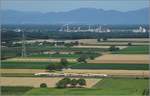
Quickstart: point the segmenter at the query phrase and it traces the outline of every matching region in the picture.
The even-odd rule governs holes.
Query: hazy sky
[[[138,9],[146,7],[148,7],[150,2],[149,0],[1,0],[1,5],[2,9],[10,9],[22,11],[34,11],[47,12],[51,12],[66,11],[78,8],[88,7],[95,8],[101,8],[107,10],[113,10],[126,11]]]

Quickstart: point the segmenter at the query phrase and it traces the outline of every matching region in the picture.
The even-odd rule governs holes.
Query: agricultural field
[[[79,58],[81,56],[78,54],[36,54],[34,55],[29,56],[27,57],[36,58]]]
[[[41,88],[23,87],[13,87],[3,86],[2,89],[2,96],[7,96],[5,95],[13,96],[17,95],[30,96],[35,96],[33,95],[41,96],[49,94],[50,95],[57,96],[59,95],[64,96],[68,96],[76,94],[76,96],[91,96],[108,95],[116,95],[133,96],[142,96],[144,92],[145,89],[148,89],[148,79],[128,79],[122,78],[124,79],[116,78],[104,78],[106,79],[98,80],[97,80],[95,84],[91,87],[93,88],[67,88],[63,89],[53,88]],[[8,90],[9,92],[9,93],[7,92]],[[92,81],[93,83],[93,80]]]
[[[93,45],[90,46],[86,45],[88,46],[83,45],[79,46],[81,45],[77,46],[74,46],[74,48],[106,48],[107,49],[111,47],[109,46],[93,46],[95,45],[91,46]],[[119,49],[123,49],[129,46],[115,46],[118,47]]]
[[[17,86],[1,86],[1,96],[20,96],[24,95],[27,91],[31,90],[33,87]]]
[[[61,77],[46,78],[42,77],[20,77],[22,78],[14,77],[1,77],[1,82],[4,82],[0,84],[3,86],[28,86],[32,87],[39,88],[41,83],[46,83],[48,87],[56,87],[56,83],[63,78]],[[90,88],[102,79],[86,78],[88,79],[85,79],[87,83],[85,87],[88,88]]]
[[[88,60],[88,63],[120,63],[121,65],[121,63],[136,64],[149,64],[149,55],[147,54],[129,54],[131,55],[125,54],[105,54],[103,55],[98,57],[93,60]]]
[[[26,92],[25,96],[32,95],[45,95],[47,94],[55,96],[61,95],[62,96],[70,96],[76,94],[76,96],[92,96],[90,95],[94,96],[107,95],[116,95],[133,96],[142,96],[144,91],[144,90],[148,88],[148,80],[146,79],[104,79],[100,81],[91,88],[90,89],[88,88],[74,88],[68,89],[70,88],[65,89],[49,88],[39,88],[33,89],[27,92]]]
[[[118,96],[116,95],[137,96],[141,96],[144,94],[144,90],[148,90],[148,82],[149,72],[149,62],[148,47],[147,42],[148,43],[147,39],[108,39],[108,41],[97,42],[97,39],[82,39],[78,42],[83,43],[83,44],[76,46],[69,47],[63,46],[59,46],[57,47],[45,45],[43,46],[27,46],[27,57],[21,57],[21,47],[15,47],[3,48],[2,56],[4,57],[1,63],[1,69],[2,67],[1,74],[2,96],[13,96],[17,95],[22,96],[33,96],[38,95],[36,96],[46,95],[59,96],[57,95],[66,96],[70,96],[76,94],[76,96],[94,96],[107,95],[111,95]],[[54,73],[90,74],[107,74],[109,78],[84,78],[87,82],[86,88],[64,88],[60,89],[55,87],[57,82],[64,77],[49,77],[45,75],[41,76],[35,76],[34,73]],[[54,65],[62,65],[61,59],[63,58],[67,59],[67,63],[65,62],[67,67],[62,70],[49,70],[47,66]],[[116,45],[114,46],[121,49],[117,51],[110,51],[109,49],[111,45]],[[40,83],[46,83],[49,88],[40,88]],[[77,60],[81,57],[86,57],[86,62],[80,62]],[[55,54],[44,54],[44,52],[52,52]],[[128,46],[128,42],[132,42],[132,46]],[[64,42],[72,42],[72,40],[67,40]],[[61,54],[65,52],[68,54]],[[20,92],[16,92],[17,89]],[[55,53],[59,52],[59,54]],[[92,59],[89,57],[93,57]]]
[[[68,67],[72,69],[98,69],[96,70],[100,69],[98,70],[103,69],[108,69],[123,70],[148,70],[149,68],[149,64],[129,64],[119,63],[121,64],[107,63],[95,64],[89,63],[85,64],[87,63],[68,63]],[[47,66],[54,63],[49,62],[11,62],[3,61],[1,64],[1,68],[10,69],[14,69],[18,68],[19,69],[46,69]]]
[[[114,54],[149,54],[149,46],[130,46],[128,47],[115,52],[111,52]]]

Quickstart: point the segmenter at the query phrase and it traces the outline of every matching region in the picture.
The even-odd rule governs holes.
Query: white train
[[[61,76],[66,77],[106,77],[109,75],[105,74],[84,74],[70,73],[36,73],[33,75],[40,76],[44,76],[57,77],[63,77]]]

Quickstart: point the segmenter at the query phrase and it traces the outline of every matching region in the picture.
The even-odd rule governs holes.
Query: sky
[[[94,8],[108,10],[116,10],[125,12],[126,11],[134,10],[142,8],[149,7],[149,6],[150,1],[148,0],[1,0],[1,8],[4,9],[8,9],[22,11],[32,11],[49,12],[62,12],[71,10],[79,8],[85,8],[89,7],[90,8]]]

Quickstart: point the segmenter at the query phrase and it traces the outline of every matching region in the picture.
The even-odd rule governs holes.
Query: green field
[[[71,68],[74,69],[110,69],[121,70],[119,69],[124,70],[149,70],[149,64],[86,64],[79,63],[71,65]]]
[[[61,51],[66,51],[70,52],[75,51],[79,51],[86,52],[84,51],[89,52],[94,52],[96,51],[101,52],[108,51],[108,49],[106,48],[81,48],[65,47],[58,47],[42,46],[36,46],[34,47],[28,47],[27,46],[26,51],[29,56],[33,54],[34,53],[40,53],[46,51],[58,51],[56,52]],[[1,51],[2,51],[1,54],[1,58],[6,59],[4,58],[13,57],[17,57],[21,56],[21,48],[23,47],[8,47],[6,48],[2,48]],[[67,55],[69,56],[63,55],[65,56],[68,58],[75,58],[79,56],[76,55]],[[38,55],[41,57],[50,57],[46,55],[44,55],[46,56],[42,55]],[[64,56],[59,54],[61,56],[54,55],[54,57],[62,57]],[[32,56],[35,57],[37,56]],[[51,57],[53,57],[52,55]]]
[[[149,54],[149,46],[144,45],[142,46],[130,46],[121,50],[114,52],[111,53],[116,54]]]
[[[73,69],[114,69],[119,70],[121,69],[124,70],[122,69],[127,70],[149,70],[149,65],[147,64],[93,64],[77,63],[68,63],[68,66]],[[2,61],[1,64],[1,68],[5,68],[16,69],[14,68],[19,69],[45,69],[49,64],[53,64],[49,62],[12,62]]]
[[[105,48],[80,48],[66,47],[57,47],[43,46],[39,46],[35,47],[29,47],[28,50],[31,51],[49,51],[47,50],[56,51],[106,51],[109,49]]]
[[[27,92],[28,91],[32,89],[32,87],[20,87],[12,86],[14,87],[8,86],[2,86],[1,89],[1,96],[21,96]]]
[[[115,79],[107,78],[109,79],[104,79],[96,84],[93,88],[68,88],[64,89],[50,88],[36,88],[31,90],[27,92],[24,96],[31,96],[29,95],[36,96],[46,96],[44,95],[53,96],[109,96],[107,95],[114,96],[118,96],[122,95],[127,96],[142,96],[144,89],[147,89],[148,87],[148,79],[124,79],[126,78],[122,79]]]
[[[2,61],[1,64],[1,68],[6,68],[15,69],[13,68],[20,69],[44,69],[50,64],[52,63],[48,62],[8,62]]]

